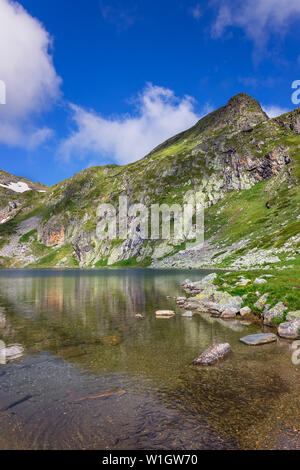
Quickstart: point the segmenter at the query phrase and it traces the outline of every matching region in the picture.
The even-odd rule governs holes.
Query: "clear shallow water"
[[[238,342],[241,336],[259,331],[258,327],[214,320],[198,315],[191,319],[181,317],[173,299],[166,298],[183,294],[179,284],[186,278],[198,279],[208,273],[198,272],[130,270],[78,271],[0,271],[0,305],[7,316],[7,325],[0,338],[7,344],[21,343],[27,351],[22,359],[0,367],[0,449],[213,449],[300,448],[300,366],[294,366],[291,361],[290,343],[282,341],[278,343],[256,348],[248,347]],[[233,352],[226,360],[214,367],[201,369],[192,367],[191,361],[214,342],[230,341]],[[155,309],[175,309],[178,315],[171,319],[155,319]],[[143,313],[146,320],[136,320],[135,313]]]

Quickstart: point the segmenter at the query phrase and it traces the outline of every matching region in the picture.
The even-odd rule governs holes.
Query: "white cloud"
[[[194,19],[198,20],[200,19],[202,15],[202,11],[201,7],[199,3],[196,4],[196,5],[192,7],[188,10],[191,15],[192,15]]]
[[[135,161],[148,153],[156,146],[165,140],[195,124],[201,117],[195,112],[193,99],[188,96],[181,98],[176,97],[173,91],[169,89],[148,84],[144,91],[138,97],[136,104],[136,112],[131,115],[127,115],[114,118],[105,118],[95,112],[86,110],[79,106],[71,105],[73,119],[76,127],[73,133],[61,143],[58,155],[68,161],[72,156],[83,159],[92,157],[92,161],[100,164],[108,160],[113,160],[120,164],[124,164]],[[206,112],[211,111],[207,106]]]
[[[0,0],[0,79],[4,81],[6,86],[6,104],[0,106],[0,141],[9,145],[31,148],[39,144],[51,135],[51,130],[47,128],[37,128],[34,122],[36,115],[47,108],[59,96],[61,79],[57,76],[49,50],[51,46],[51,39],[48,33],[40,22],[28,14],[20,4],[6,0]]]
[[[228,27],[233,26],[243,28],[248,36],[253,40],[258,47],[262,47],[266,43],[273,32],[277,32],[284,33],[291,22],[300,19],[300,0],[257,0],[221,0],[217,18],[212,29],[212,35],[216,38],[221,37]]]
[[[262,107],[263,109],[270,118],[274,118],[286,113],[290,111],[289,110],[288,108],[283,108],[279,106],[275,105],[271,105],[267,106],[263,105]]]

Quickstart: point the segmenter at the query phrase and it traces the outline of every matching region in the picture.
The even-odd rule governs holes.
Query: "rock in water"
[[[222,343],[218,344],[214,344],[211,346],[198,357],[193,362],[194,365],[199,365],[206,366],[210,365],[219,360],[223,358],[228,354],[230,353],[231,349],[230,344],[228,343]]]
[[[19,358],[23,356],[24,352],[24,350],[23,346],[16,344],[6,347],[2,353],[4,356],[6,361],[11,361]]]
[[[118,346],[119,345],[121,341],[121,337],[118,335],[110,335],[102,337],[102,342],[106,345],[114,346]]]
[[[185,317],[190,318],[194,316],[192,315],[194,315],[192,311],[187,311],[181,315],[183,316],[181,317]]]
[[[240,339],[240,341],[247,345],[254,346],[256,346],[271,343],[277,341],[277,337],[276,335],[272,333],[264,334],[260,333],[262,334],[257,334],[249,335]]]
[[[135,316],[136,319],[144,319],[144,316],[141,314],[137,313]]]
[[[300,319],[296,320],[294,320],[280,324],[278,328],[278,333],[280,337],[287,339],[297,339],[300,337],[299,333],[300,329]]]
[[[234,310],[227,309],[222,312],[224,313],[222,313],[220,318],[225,319],[232,319],[236,317],[236,311]]]
[[[160,311],[156,311],[156,316],[160,318],[169,318],[175,316],[175,312],[170,310],[158,310]]]

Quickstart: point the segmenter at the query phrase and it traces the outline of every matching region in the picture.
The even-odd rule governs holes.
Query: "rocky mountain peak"
[[[239,93],[231,98],[225,106],[220,108],[215,112],[214,127],[222,127],[229,126],[237,131],[244,130],[255,127],[257,125],[269,119],[267,115],[263,110],[259,102],[249,95],[245,93]]]

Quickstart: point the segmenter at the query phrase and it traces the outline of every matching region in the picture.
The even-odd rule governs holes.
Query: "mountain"
[[[1,192],[0,259],[2,267],[97,267],[109,265],[151,265],[157,267],[219,267],[252,268],[271,266],[285,267],[299,262],[300,234],[300,193],[299,189],[300,167],[300,109],[296,110],[274,119],[269,119],[258,102],[247,94],[237,94],[223,107],[206,116],[191,128],[161,144],[140,161],[121,167],[114,165],[90,168],[50,188],[1,172],[0,176]],[[133,217],[128,217],[130,236],[127,240],[99,240],[96,235],[97,209],[100,203],[117,203],[120,195],[128,195],[129,204],[177,203],[182,204],[191,189],[201,194],[205,204],[205,244],[200,250],[190,249],[185,240],[144,240]],[[22,193],[16,191],[27,186],[30,190]]]
[[[20,208],[25,206],[28,207],[30,198],[37,193],[43,193],[48,189],[47,186],[40,183],[34,183],[23,177],[18,177],[4,171],[0,171],[0,224],[2,224],[13,218],[17,213]]]

